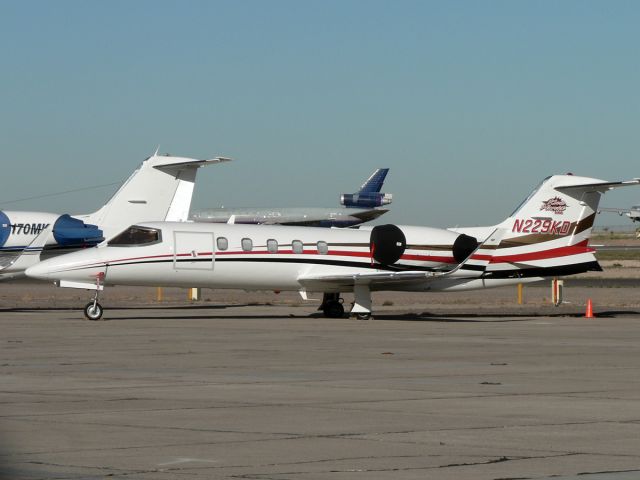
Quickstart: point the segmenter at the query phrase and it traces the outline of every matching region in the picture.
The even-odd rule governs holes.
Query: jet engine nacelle
[[[374,260],[380,264],[388,266],[396,264],[400,259],[404,265],[425,266],[438,269],[451,269],[466,259],[478,247],[478,242],[474,237],[449,231],[449,230],[426,227],[406,226],[398,226],[390,224],[375,227],[371,230],[370,243],[370,249]]]
[[[0,211],[0,250],[5,251],[17,251],[27,248],[43,230],[51,229],[51,233],[45,244],[47,246],[53,245],[68,246],[92,246],[104,240],[102,232],[97,226],[86,224],[82,221],[67,214],[63,215],[41,212]]]
[[[345,193],[341,195],[340,203],[345,207],[368,208],[372,208],[379,207],[383,205],[390,204],[392,200],[392,194],[374,192],[369,193],[357,193],[349,194]]]

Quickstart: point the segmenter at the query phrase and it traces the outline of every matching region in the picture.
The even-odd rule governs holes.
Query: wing
[[[377,285],[408,284],[420,284],[440,278],[449,272],[402,271],[404,272],[385,272],[359,273],[339,275],[311,275],[303,276],[298,278],[299,283],[308,290],[312,291],[315,289],[322,290],[327,288],[344,287],[356,285],[368,285],[373,286]]]
[[[616,208],[599,208],[598,210],[599,214],[601,212],[607,212],[616,213],[620,215],[626,214],[630,214],[630,209]]]
[[[467,268],[464,275],[470,277],[482,277],[492,256],[486,255],[482,258],[473,258],[475,254],[482,251],[482,249],[499,243],[506,230],[498,228],[494,229],[484,242],[478,244],[475,250],[465,259],[451,270],[430,272],[430,271],[373,272],[369,273],[359,273],[336,275],[324,275],[320,274],[300,276],[297,281],[305,288],[309,290],[321,290],[360,285],[378,286],[383,285],[422,285],[454,274],[463,268]]]

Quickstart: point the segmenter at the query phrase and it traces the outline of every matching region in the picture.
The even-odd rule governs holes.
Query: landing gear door
[[[174,231],[174,252],[173,265],[175,270],[193,270],[202,271],[213,270],[215,261],[214,242],[214,234],[211,232],[196,232]]]

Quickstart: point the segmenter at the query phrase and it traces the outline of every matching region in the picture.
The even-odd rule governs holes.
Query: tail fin
[[[526,276],[545,277],[564,275],[602,269],[594,255],[594,251],[588,244],[601,195],[610,189],[639,184],[640,180],[636,179],[626,182],[607,182],[595,179],[570,175],[557,175],[545,179],[516,210],[510,217],[497,226],[475,253],[469,263],[484,268],[484,275],[498,278]]]
[[[155,154],[144,161],[141,165],[124,183],[108,202],[100,210],[85,216],[76,216],[88,223],[99,225],[107,239],[128,226],[143,221],[187,221],[197,170],[202,166],[228,161],[229,159],[219,157],[207,160],[198,160],[184,157],[162,156]]]
[[[384,182],[388,172],[390,168],[377,168],[373,173],[361,187],[358,193],[377,193],[381,191]]]
[[[347,193],[341,194],[340,203],[346,207],[359,208],[374,208],[391,203],[392,199],[392,194],[380,193],[389,168],[377,168],[356,193],[348,194]]]

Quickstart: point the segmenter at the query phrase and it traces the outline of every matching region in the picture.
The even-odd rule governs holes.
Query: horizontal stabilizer
[[[635,186],[640,184],[640,178],[636,178],[627,181],[607,182],[599,182],[555,187],[556,190],[568,192],[571,191],[596,191],[602,193],[615,188],[631,186]]]
[[[215,157],[215,158],[204,160],[198,160],[176,161],[169,163],[158,163],[153,167],[155,168],[174,175],[186,167],[195,167],[200,168],[200,167],[214,164],[231,161],[231,158],[221,157]],[[178,157],[167,157],[165,158],[176,160],[185,160]]]
[[[361,220],[365,222],[371,221],[388,212],[388,209],[378,208],[379,209],[364,210],[360,212],[349,212],[350,215]]]

